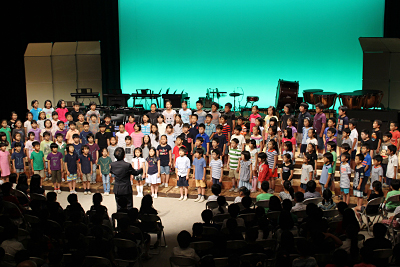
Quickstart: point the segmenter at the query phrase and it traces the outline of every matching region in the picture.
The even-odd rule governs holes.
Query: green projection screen
[[[278,79],[300,82],[299,96],[302,96],[302,90],[313,88],[321,88],[326,91],[345,92],[362,89],[362,51],[358,41],[358,37],[383,37],[384,9],[384,0],[336,0],[328,1],[306,0],[157,0],[119,0],[120,62],[121,86],[124,93],[132,93],[139,88],[149,88],[158,93],[160,89],[180,92],[184,90],[190,94],[190,106],[194,109],[196,100],[205,96],[207,88],[214,88],[231,93],[239,87],[243,88],[245,95],[240,104],[245,105],[246,96],[260,96],[259,107],[266,107],[275,103],[275,96]],[[233,98],[223,96],[218,103],[233,102]]]

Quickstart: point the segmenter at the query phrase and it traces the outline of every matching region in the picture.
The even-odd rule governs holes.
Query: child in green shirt
[[[44,155],[43,151],[40,150],[41,145],[40,144],[38,141],[34,141],[32,144],[32,145],[34,149],[32,152],[30,157],[31,161],[31,167],[33,172],[32,175],[35,174],[36,174],[40,175],[41,179],[40,182],[40,186],[42,186],[42,180],[44,179],[45,175],[44,168],[45,164]]]
[[[103,185],[104,193],[105,196],[108,196],[110,191],[110,169],[111,159],[108,155],[108,151],[107,148],[103,148],[101,149],[102,157],[99,158],[97,163],[99,166],[100,172],[102,176]]]
[[[332,178],[331,186],[330,188],[332,192],[332,199],[335,195],[335,182],[334,180],[336,168],[337,159],[336,146],[337,146],[335,142],[333,141],[328,141],[327,144],[327,152],[329,152],[332,154],[333,158],[332,167],[333,171]]]
[[[40,144],[40,150],[43,152],[45,161],[45,170],[48,170],[48,166],[47,156],[51,151],[50,146],[53,142],[50,139],[51,137],[49,132],[45,131],[43,134],[43,140]],[[46,175],[45,181],[50,180],[50,174],[48,171]]]
[[[392,201],[387,202],[388,198],[396,195],[400,195],[400,189],[399,191],[400,185],[400,180],[393,179],[390,186],[392,190],[388,192],[386,198],[385,202],[386,206],[386,210],[391,211],[395,209],[399,206],[400,206],[400,201],[396,202],[392,202]]]
[[[269,189],[269,182],[267,181],[263,181],[261,185],[261,190],[262,188],[263,193],[259,194],[256,198],[256,202],[257,201],[269,200],[273,195],[274,194],[267,193]],[[269,209],[270,208],[265,208],[265,212],[267,213]]]

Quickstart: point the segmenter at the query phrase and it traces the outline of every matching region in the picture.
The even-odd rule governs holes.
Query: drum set
[[[383,97],[383,92],[379,90],[358,90],[351,92],[347,92],[338,94],[334,92],[324,92],[323,89],[308,89],[303,91],[303,96],[304,102],[314,105],[317,103],[322,103],[325,109],[332,107],[334,108],[336,100],[339,96],[339,101],[342,103],[340,104],[346,106],[350,109],[367,109],[376,108],[380,107],[381,101]]]

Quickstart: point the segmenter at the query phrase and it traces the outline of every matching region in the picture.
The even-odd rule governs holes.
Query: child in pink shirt
[[[135,124],[134,119],[134,115],[129,115],[128,120],[128,121],[125,125],[125,129],[128,133],[130,135],[135,131],[134,128]]]
[[[255,104],[252,108],[252,114],[250,116],[250,130],[252,134],[253,128],[255,125],[256,119],[261,117],[262,116],[258,113],[259,111],[257,104],[256,106]]]
[[[66,104],[64,100],[59,100],[58,102],[56,111],[58,115],[58,120],[65,122],[63,123],[67,122],[66,116],[65,115],[68,111],[67,107],[66,109]]]
[[[134,133],[133,131],[130,135],[132,139],[134,147],[141,147],[142,143],[142,142],[144,135],[141,131],[141,125],[137,124],[135,124],[134,127]]]

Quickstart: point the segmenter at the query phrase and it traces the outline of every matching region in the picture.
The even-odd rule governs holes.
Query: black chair
[[[159,253],[160,251],[160,247],[166,247],[167,245],[165,235],[164,228],[162,224],[161,218],[159,216],[152,214],[148,214],[144,215],[140,215],[139,218],[139,219],[143,224],[152,225],[157,225],[160,227],[154,228],[155,229],[149,231],[145,231],[146,233],[151,234],[157,234],[157,242],[159,243]],[[160,239],[158,237],[160,237],[164,241],[164,245],[162,245],[162,243]]]
[[[118,213],[113,213],[112,216],[112,222],[114,229],[117,229],[117,223],[119,219],[125,218],[129,219],[129,217],[127,213],[117,212]]]
[[[304,206],[305,205],[309,205],[307,204],[313,203],[317,205],[318,205],[318,203],[322,202],[323,198],[321,197],[318,197],[314,198],[310,198],[303,201]]]
[[[226,246],[227,250],[237,250],[245,247],[246,245],[247,247],[247,242],[246,242],[243,240],[228,240]]]
[[[136,243],[130,240],[125,239],[113,238],[113,243],[116,249],[116,256],[115,260],[118,266],[132,266],[135,262],[139,261],[140,257],[139,251],[137,246]],[[128,250],[132,252],[136,251],[136,256],[132,259],[125,259],[119,258],[118,251],[119,250]]]
[[[264,266],[267,260],[267,256],[265,254],[259,253],[248,253],[250,254],[245,254],[239,257],[242,264],[245,263],[250,263],[250,266]],[[261,265],[257,265],[260,263],[261,263]]]
[[[106,258],[94,256],[86,256],[83,265],[83,267],[90,267],[99,265],[104,266],[112,267],[111,261]]]
[[[255,206],[260,207],[269,208],[269,200],[260,200],[262,201],[257,201],[255,204]]]
[[[331,219],[339,214],[339,211],[335,209],[333,210],[327,210],[323,211],[323,217],[327,219]]]
[[[231,218],[230,214],[228,213],[224,213],[226,214],[218,214],[214,216],[213,215],[213,219],[214,223],[218,224],[222,224],[225,219],[227,219]]]
[[[170,263],[171,267],[178,266],[183,266],[181,267],[190,266],[197,266],[197,261],[191,258],[183,257],[170,257]]]
[[[214,258],[214,261],[215,267],[227,267],[229,263],[228,257],[224,257],[222,258]]]
[[[219,205],[218,205],[217,201],[207,201],[206,204],[206,209],[212,209],[210,210],[217,208],[218,208]],[[226,204],[223,206],[227,207],[228,205],[228,203],[224,203]]]
[[[35,193],[31,193],[30,196],[31,200],[47,201],[45,200],[47,200],[45,196],[40,194]]]
[[[257,240],[256,243],[260,245],[265,249],[272,249],[270,250],[275,251],[277,247],[277,240],[275,239],[263,239],[261,240]]]
[[[216,236],[220,233],[219,232],[215,227],[203,227],[203,230],[202,235],[207,236]]]
[[[370,221],[372,226],[374,223],[379,221],[379,218],[384,216],[383,211],[381,207],[381,205],[384,201],[384,197],[377,197],[379,198],[375,198],[369,201],[368,202],[363,212],[359,213],[360,215],[360,222],[363,223],[363,219],[364,217],[366,221],[365,225],[367,228],[369,236],[370,235],[371,235],[370,225]],[[366,213],[368,212],[366,211],[371,209],[367,208],[371,206],[379,206],[378,211],[375,213]],[[372,217],[372,221],[371,219]]]

